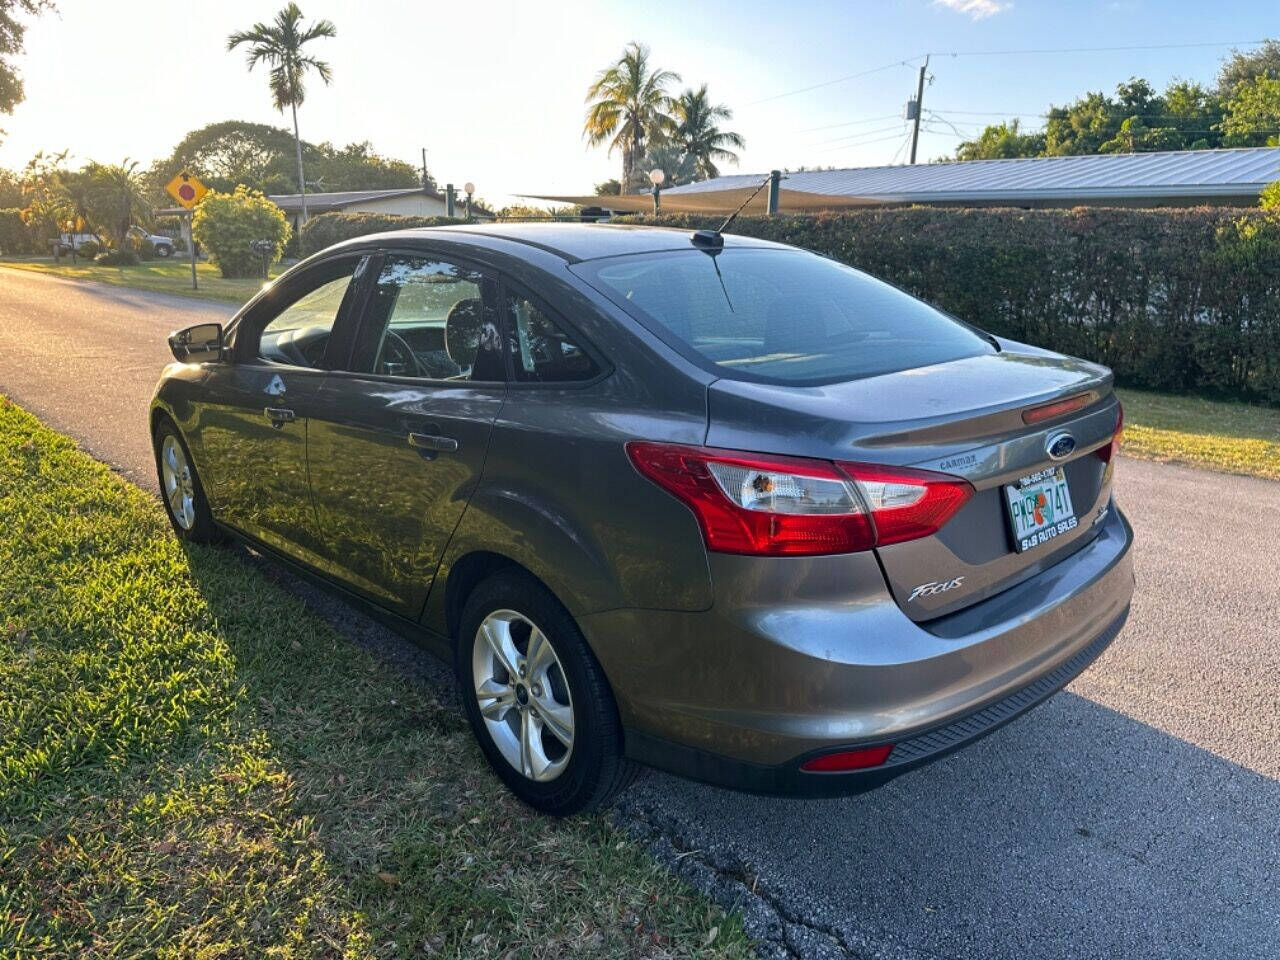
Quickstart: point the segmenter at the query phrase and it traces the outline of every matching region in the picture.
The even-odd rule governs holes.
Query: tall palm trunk
[[[306,224],[308,218],[305,179],[303,165],[303,161],[297,116],[296,102],[291,106],[295,137],[296,158],[301,206],[301,224]]]

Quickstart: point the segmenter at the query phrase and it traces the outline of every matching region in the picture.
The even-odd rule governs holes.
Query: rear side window
[[[994,352],[991,344],[975,331],[894,287],[854,269],[819,256],[794,250],[728,248],[713,256],[695,249],[582,262],[572,269],[659,335],[726,377],[800,385],[852,380]]]
[[[474,381],[504,381],[505,369],[492,294],[485,289],[494,285],[476,272],[460,265],[423,257],[388,255],[370,298],[356,346],[353,369],[362,373],[439,380]]]
[[[514,379],[519,382],[572,382],[592,379],[599,372],[599,368],[574,337],[533,301],[518,296],[507,296],[507,303]]]

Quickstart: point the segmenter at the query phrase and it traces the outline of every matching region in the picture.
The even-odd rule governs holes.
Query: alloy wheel
[[[176,522],[184,530],[191,530],[196,522],[194,485],[191,469],[183,449],[177,438],[172,433],[165,435],[161,450],[161,473],[165,499]]]
[[[574,719],[572,699],[561,663],[548,638],[535,624],[518,612],[504,609],[491,612],[479,625],[473,646],[472,675],[480,714],[498,751],[513,768],[532,781],[547,782],[556,779],[567,767],[574,745]]]

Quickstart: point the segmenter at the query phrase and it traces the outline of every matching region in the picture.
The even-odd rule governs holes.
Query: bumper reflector
[[[894,744],[885,744],[872,747],[831,753],[815,757],[802,764],[801,769],[807,772],[838,772],[869,768],[882,765],[888,758],[893,749]]]

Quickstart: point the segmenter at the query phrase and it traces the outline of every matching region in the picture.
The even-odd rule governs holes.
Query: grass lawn
[[[246,301],[262,287],[260,279],[223,279],[217,267],[209,263],[197,263],[198,290],[192,290],[190,263],[179,256],[167,261],[152,261],[129,267],[111,267],[81,262],[73,266],[68,257],[59,263],[48,258],[0,260],[2,266],[73,279],[88,280],[146,290],[239,304]],[[271,277],[277,276],[281,270],[276,266],[271,269]]]
[[[468,957],[743,957],[751,952],[740,925],[665,871],[603,815],[558,822],[534,815],[507,794],[487,770],[461,717],[347,639],[229,549],[184,548],[170,533],[157,503],[0,396],[0,938],[2,957]]]
[[[1125,409],[1123,454],[1142,459],[1177,462],[1229,472],[1280,480],[1280,410],[1232,402],[1221,402],[1128,390],[1119,390]]]

